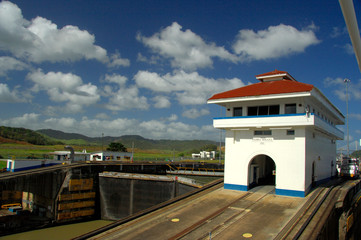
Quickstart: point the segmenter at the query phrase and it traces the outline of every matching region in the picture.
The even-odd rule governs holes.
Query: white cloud
[[[187,110],[183,112],[182,116],[189,118],[194,119],[198,118],[202,116],[209,115],[210,113],[208,109],[199,109],[201,110],[193,108],[188,110]]]
[[[128,79],[127,77],[117,74],[114,74],[110,75],[106,74],[104,80],[107,82],[111,83],[115,83],[119,85],[120,86],[125,86],[126,83]]]
[[[111,55],[110,60],[110,62],[108,64],[109,67],[117,67],[121,66],[126,67],[130,66],[130,61],[129,59],[121,58],[119,53],[118,52],[116,53]]]
[[[15,127],[23,127],[34,130],[43,129],[53,129],[71,133],[79,133],[91,137],[100,137],[103,132],[105,136],[140,135],[146,138],[153,139],[200,139],[217,140],[219,137],[219,130],[214,129],[212,125],[199,126],[177,122],[177,116],[173,115],[165,120],[159,120],[139,121],[138,119],[118,118],[109,120],[107,119],[90,119],[86,116],[79,120],[71,117],[53,118],[42,119],[40,114],[29,113],[22,116],[8,119],[0,119],[0,125]]]
[[[110,118],[111,117],[107,114],[104,113],[100,113],[96,115],[95,118],[100,119],[101,119],[105,120]]]
[[[221,59],[233,62],[237,62],[237,56],[230,53],[223,47],[216,46],[216,43],[207,43],[199,36],[188,29],[182,32],[182,26],[175,22],[171,25],[150,37],[145,37],[140,34],[137,35],[137,40],[141,42],[155,53],[167,58],[171,58],[171,66],[187,70],[194,70],[200,68],[212,67],[213,63],[212,57],[217,57]]]
[[[333,92],[340,100],[345,101],[346,99],[346,85],[344,81],[344,78],[334,78],[326,77],[324,81],[324,85],[328,87],[332,87],[336,88]],[[361,79],[358,81],[350,81],[348,84],[348,93],[349,99],[353,99],[360,100],[361,98]]]
[[[68,25],[60,28],[49,20],[39,16],[29,21],[24,19],[20,8],[16,5],[7,1],[2,1],[0,4],[0,50],[9,51],[18,58],[25,59],[29,61],[38,63],[46,61],[54,62],[65,61],[77,61],[83,59],[89,60],[94,59],[113,67],[120,66],[129,66],[129,60],[120,58],[120,55],[116,53],[109,58],[105,49],[95,44],[95,37],[87,31],[79,29],[77,26]]]
[[[27,78],[34,82],[35,84],[32,90],[37,92],[42,90],[46,91],[50,99],[55,102],[66,102],[66,107],[62,110],[69,112],[78,112],[82,110],[83,106],[88,106],[96,103],[100,98],[98,91],[97,86],[90,84],[84,84],[79,76],[70,73],[52,72],[45,74],[40,70],[27,74]]]
[[[9,88],[7,84],[0,83],[0,103],[8,103],[23,102],[26,100],[20,96],[22,95],[15,89],[12,92]]]
[[[351,54],[349,55],[354,55],[355,54],[353,46],[349,43],[346,44],[342,47],[345,49],[346,53]]]
[[[153,98],[152,99],[154,103],[154,107],[157,108],[169,108],[171,106],[171,102],[169,101],[167,97],[163,96],[157,96]]]
[[[348,115],[350,116],[348,117],[353,118],[359,120],[361,120],[361,114],[352,113]]]
[[[290,55],[289,54],[303,52],[308,47],[312,45],[320,43],[315,34],[315,26],[311,25],[306,29],[300,30],[288,25],[281,24],[277,26],[271,26],[265,30],[261,30],[256,32],[252,30],[240,30],[236,38],[233,48],[234,52],[241,55],[242,60],[252,61],[253,60],[261,60],[277,58]]]
[[[344,79],[342,78],[334,78],[328,77],[324,79],[324,84],[326,87],[335,86],[340,86],[345,84],[344,81]]]
[[[139,96],[139,91],[137,87],[135,86],[131,86],[127,88],[120,88],[118,91],[114,92],[110,92],[109,89],[106,93],[109,98],[109,103],[105,105],[107,109],[115,111],[118,111],[130,109],[141,109],[145,110],[149,108],[149,105],[147,101],[147,98],[143,96]]]
[[[220,92],[244,86],[244,84],[241,80],[236,78],[230,79],[215,79],[203,77],[196,72],[188,73],[181,70],[179,71],[174,71],[173,74],[168,74],[161,76],[158,73],[145,71],[138,71],[134,78],[138,87],[149,89],[157,93],[175,93],[177,99],[180,104],[189,105],[204,104],[209,97],[216,92]]]
[[[6,126],[19,127],[23,127],[31,129],[33,129],[41,125],[40,123],[39,125],[39,119],[40,115],[35,113],[27,113],[19,117],[16,117],[8,119],[0,119],[0,125]]]
[[[60,129],[64,130],[73,128],[75,126],[76,122],[77,121],[73,118],[67,117],[69,118],[50,118],[45,120],[44,122],[47,126],[51,126],[54,129]]]
[[[14,71],[14,70],[18,71],[23,70],[29,68],[29,67],[27,64],[20,61],[14,58],[6,56],[0,56],[0,76],[5,76],[8,71]]]
[[[127,78],[117,74],[111,75],[105,75],[105,81],[113,85],[104,85],[102,96],[109,98],[109,102],[104,106],[108,109],[114,111],[119,111],[129,109],[142,109],[144,110],[149,108],[149,105],[147,101],[147,98],[143,96],[139,96],[139,91],[136,85],[126,87]]]
[[[178,116],[175,114],[173,114],[166,120],[170,121],[174,121],[178,120]]]
[[[148,59],[145,55],[144,57],[141,53],[138,53],[137,57],[137,61],[141,62],[145,62],[149,64],[157,64],[159,60],[159,56],[154,56],[154,55],[149,58]]]

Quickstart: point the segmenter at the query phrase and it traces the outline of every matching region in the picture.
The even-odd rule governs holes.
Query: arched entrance
[[[249,165],[248,176],[249,188],[250,188],[261,185],[275,185],[276,179],[276,167],[275,163],[272,158],[266,155],[261,154],[263,155],[258,155],[256,156],[250,161]]]

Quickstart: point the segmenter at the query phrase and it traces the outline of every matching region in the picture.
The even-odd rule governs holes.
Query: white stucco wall
[[[276,188],[286,190],[301,191],[305,191],[305,182],[304,178],[305,170],[305,132],[304,128],[295,128],[295,135],[291,136],[286,135],[286,129],[272,129],[272,136],[254,136],[254,129],[246,131],[234,131],[230,130],[226,131],[226,151],[225,156],[226,160],[225,167],[225,184],[230,184],[246,186],[250,185],[248,177],[250,161],[255,157],[259,155],[266,155],[272,158],[276,166]]]
[[[331,160],[335,165],[336,150],[336,146],[335,141],[331,141],[326,135],[311,128],[308,128],[306,131],[307,140],[306,145],[306,170],[305,183],[307,189],[312,183],[312,163],[315,162],[315,181],[319,181],[326,180],[332,177]]]
[[[343,139],[343,132],[335,127],[344,123],[344,115],[315,87],[311,92],[291,93],[267,95],[261,95],[220,99],[213,99],[207,102],[218,104],[226,108],[226,116],[215,118],[213,122],[214,128],[226,129],[225,150],[225,188],[239,190],[248,190],[252,180],[250,170],[258,167],[259,175],[262,175],[264,158],[256,156],[266,155],[274,161],[276,170],[276,194],[295,196],[305,196],[311,188],[312,182],[312,167],[314,163],[314,181],[318,183],[323,180],[328,180],[332,175],[331,161],[335,164],[336,150],[335,140]],[[279,114],[273,115],[248,116],[248,107],[255,106],[270,106],[279,104]],[[254,130],[271,130],[273,134],[269,136],[261,135],[254,136]],[[286,111],[286,104],[296,104],[296,112]],[[235,108],[242,108],[242,116],[237,112],[236,116],[232,116]],[[295,131],[295,135],[287,135],[287,129]],[[256,157],[255,161],[251,168],[251,161]]]

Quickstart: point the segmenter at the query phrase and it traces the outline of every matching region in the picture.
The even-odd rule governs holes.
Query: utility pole
[[[346,116],[347,132],[347,156],[349,156],[349,121],[348,104],[348,85],[350,82],[350,80],[346,78],[345,80],[344,78],[344,82],[346,85]]]
[[[103,141],[104,133],[102,133],[102,140],[101,138],[102,144],[102,154],[103,152]]]

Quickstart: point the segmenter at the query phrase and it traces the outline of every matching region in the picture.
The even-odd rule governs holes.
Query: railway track
[[[228,226],[232,225],[234,223],[245,216],[250,213],[250,209],[255,205],[263,200],[266,196],[275,191],[272,189],[254,201],[250,201],[248,205],[242,208],[242,210],[238,211],[227,218],[223,220],[223,224],[218,224],[214,227],[209,230],[209,233],[203,235],[193,239],[194,236],[191,236],[192,239],[203,240],[213,238],[223,231],[227,230]],[[248,191],[246,194],[224,207],[193,225],[189,228],[184,230],[173,237],[169,240],[181,239],[186,238],[184,239],[189,239],[189,237],[185,237],[193,232],[197,235],[196,230],[200,228],[203,225],[210,222],[218,216],[226,212],[229,208],[238,209],[232,206],[240,201],[248,199],[253,193]]]
[[[217,225],[209,229],[207,234],[199,236],[197,230],[206,224],[211,225],[211,221],[221,214],[223,214],[236,203],[242,200],[246,200],[251,197],[253,193],[248,193],[245,195],[199,221],[186,229],[185,229],[168,239],[174,240],[177,239],[196,239],[200,240],[213,239],[218,239],[217,236],[226,231],[229,231],[229,227],[241,221],[241,219],[247,217],[247,215],[251,213],[251,209],[255,207],[259,204],[263,204],[262,202],[267,195],[273,191],[270,191],[249,204],[245,208],[240,211],[228,216],[227,218],[223,218],[221,223],[218,222]],[[289,222],[285,225],[274,239],[278,240],[283,239],[290,239],[294,240],[299,239],[308,239],[308,236],[301,236],[304,234],[310,223],[315,217],[316,213],[318,213],[321,207],[327,199],[334,196],[340,186],[322,187],[315,189],[312,195],[298,211]],[[222,237],[218,238],[222,240]]]
[[[250,192],[246,192],[215,209],[201,213],[199,211],[202,207],[196,202],[209,201],[204,197],[211,193],[214,198],[214,191],[219,191],[220,185],[216,184],[205,191],[201,191],[174,204],[170,204],[163,208],[158,208],[153,212],[146,214],[139,218],[136,217],[125,222],[119,221],[116,226],[109,226],[86,237],[92,239],[168,239],[172,240],[179,239],[196,239],[200,240],[211,239],[238,239],[246,230],[254,233],[253,239],[309,239],[303,234],[310,228],[314,228],[310,224],[320,209],[330,197],[332,198],[335,194],[336,187],[320,187],[314,190],[306,201],[299,198],[278,197],[272,193],[275,189],[264,187],[260,191]],[[272,233],[266,231],[261,228],[269,229],[273,227],[270,221],[279,221],[282,217],[276,216],[270,220],[268,215],[263,213],[268,210],[264,210],[270,208],[272,214],[276,215],[283,210],[284,201],[289,201],[290,198],[293,203],[302,203],[293,214],[288,214],[284,223]],[[181,223],[170,223],[170,218],[178,216]],[[189,218],[189,210],[185,209],[194,207],[193,215],[198,217]],[[255,219],[263,219],[263,221],[255,222]],[[251,225],[260,225],[253,229]],[[76,239],[85,239],[84,236]],[[184,208],[185,213],[181,213]]]
[[[310,239],[310,233],[314,233],[311,229],[315,229],[315,227],[310,225],[313,220],[319,222],[321,217],[316,218],[316,214],[323,215],[325,211],[320,211],[321,207],[329,207],[333,205],[330,204],[336,195],[339,189],[345,184],[345,180],[342,180],[339,184],[335,186],[321,187],[315,189],[313,194],[310,198],[305,204],[297,213],[280,232],[275,239],[276,240],[293,239],[291,240],[304,239]]]

